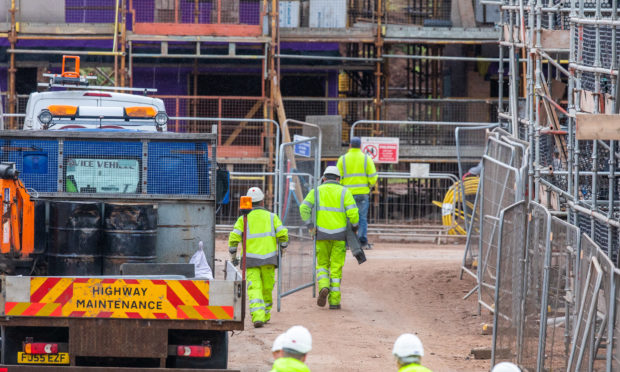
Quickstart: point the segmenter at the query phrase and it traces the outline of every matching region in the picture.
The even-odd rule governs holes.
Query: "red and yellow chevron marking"
[[[209,306],[209,281],[175,280],[117,279],[62,278],[48,277],[32,277],[30,281],[30,302],[5,302],[5,315],[16,316],[78,317],[97,318],[171,319],[192,319],[203,320],[218,319],[225,320],[234,318],[234,306]]]

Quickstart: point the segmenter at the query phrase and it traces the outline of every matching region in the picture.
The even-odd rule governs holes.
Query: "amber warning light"
[[[252,198],[249,196],[241,196],[240,201],[240,207],[239,207],[242,212],[246,212],[246,213],[252,210]]]

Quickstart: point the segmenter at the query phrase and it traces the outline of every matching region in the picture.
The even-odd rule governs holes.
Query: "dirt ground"
[[[284,298],[281,313],[274,312],[271,320],[264,328],[254,329],[247,315],[244,331],[231,334],[229,348],[229,367],[243,371],[269,371],[273,361],[270,350],[273,340],[292,325],[302,324],[309,329],[313,337],[313,348],[306,362],[312,371],[396,371],[397,367],[391,352],[394,340],[402,333],[409,332],[417,334],[424,344],[425,353],[423,364],[435,372],[450,371],[489,371],[489,361],[474,360],[470,353],[473,347],[491,347],[491,336],[481,335],[481,323],[490,321],[488,314],[476,315],[475,295],[466,300],[461,299],[473,287],[473,280],[465,275],[464,280],[459,280],[459,269],[464,247],[460,245],[407,244],[379,243],[366,253],[368,261],[360,266],[348,252],[343,274],[342,289],[342,309],[338,311],[318,307],[309,288]],[[225,259],[227,251],[225,240],[217,242],[216,257]]]

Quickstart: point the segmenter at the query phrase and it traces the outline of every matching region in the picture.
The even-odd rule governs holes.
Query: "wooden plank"
[[[550,127],[554,130],[557,131],[561,130],[558,117],[556,112],[556,108],[551,105],[547,100],[543,98],[542,102],[548,118]],[[553,136],[556,147],[559,151],[560,159],[565,170],[567,166],[567,148],[566,141],[563,135],[555,134]],[[539,77],[542,84],[542,91],[543,95],[552,100],[549,90],[548,86],[542,73]]]
[[[290,134],[286,120],[286,116],[283,102],[279,84],[275,88],[275,99],[276,109],[279,121],[281,126],[281,130],[283,134],[283,143],[292,142]],[[295,193],[297,198],[300,202],[304,200],[304,196],[301,187],[301,182],[298,176],[294,176],[293,180],[295,188]],[[286,156],[291,162],[291,168],[296,169],[296,164],[294,152],[292,146],[285,146]]]
[[[542,30],[541,37],[541,44],[543,49],[564,49],[568,50],[570,47],[570,30]]]
[[[225,140],[224,146],[230,146],[241,132],[247,125],[250,122],[246,121],[242,121],[239,125],[231,134],[226,141]],[[245,119],[251,119],[262,106],[263,102],[262,100],[258,100],[254,106],[253,106],[245,117]]]
[[[596,114],[578,113],[576,116],[576,140],[620,140],[620,115]]]
[[[262,36],[262,27],[259,25],[240,25],[218,24],[185,24],[163,23],[135,23],[132,31],[136,34],[145,34],[149,35],[158,34],[176,35],[217,36]]]

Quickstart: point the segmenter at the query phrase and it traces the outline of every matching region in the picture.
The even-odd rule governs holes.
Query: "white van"
[[[87,90],[72,90],[70,91],[57,91],[37,92],[30,94],[26,109],[26,113],[23,130],[125,130],[151,132],[159,131],[166,132],[168,117],[165,111],[164,102],[158,98],[109,91]]]

